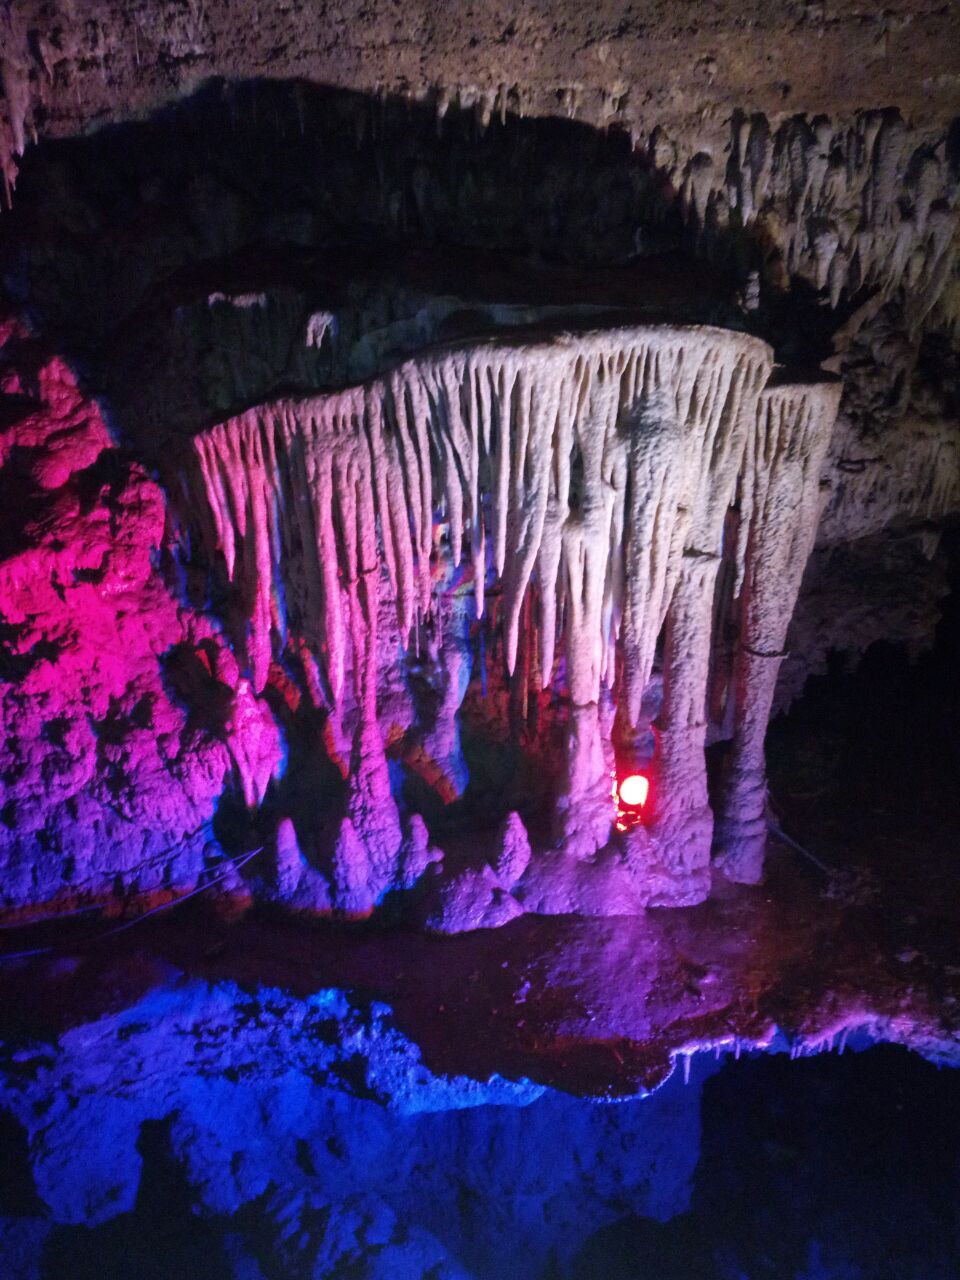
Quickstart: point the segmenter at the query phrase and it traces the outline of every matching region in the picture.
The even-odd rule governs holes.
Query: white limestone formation
[[[661,726],[656,784],[656,799],[651,829],[659,860],[674,884],[668,900],[680,904],[704,899],[709,889],[709,862],[713,820],[708,800],[705,757],[708,683],[714,595],[726,517],[734,496],[742,461],[754,435],[757,399],[770,367],[758,366],[733,368],[726,394],[718,395],[702,436],[692,433],[688,440],[686,474],[696,480],[688,496],[689,522],[670,603],[665,640],[663,699],[658,719]]]
[[[509,671],[536,645],[533,679],[548,685],[562,669],[571,707],[563,792],[558,801],[560,844],[573,858],[590,859],[609,842],[614,816],[611,735],[601,727],[601,691],[615,688],[630,723],[636,723],[665,622],[664,693],[651,838],[662,875],[675,880],[674,902],[701,900],[708,888],[712,820],[706,794],[705,712],[714,592],[726,520],[740,477],[756,520],[736,548],[746,622],[744,643],[757,651],[783,646],[762,628],[787,624],[819,509],[814,499],[791,502],[797,467],[814,494],[836,407],[835,388],[761,392],[772,368],[772,351],[758,338],[708,327],[648,326],[538,338],[519,346],[500,341],[430,351],[363,385],[327,395],[274,401],[229,420],[197,437],[196,451],[210,514],[206,530],[249,619],[245,653],[258,691],[289,629],[307,642],[321,663],[331,709],[341,707],[348,675],[358,716],[352,752],[348,811],[336,852],[334,878],[350,911],[367,911],[399,877],[402,839],[377,720],[378,602],[382,590],[395,601],[401,640],[415,645],[432,607],[432,560],[472,561],[476,616],[482,619],[488,578],[498,584],[504,658]],[[756,692],[750,675],[742,714],[765,725],[772,685]],[[766,509],[777,548],[791,534],[787,569],[777,566],[767,587]],[[757,764],[755,734],[740,749],[752,770]]]
[[[720,228],[730,225],[733,216],[775,251],[778,261],[768,263],[768,275],[783,285],[790,276],[802,276],[828,297],[832,307],[866,289],[888,298],[903,289],[911,325],[918,327],[944,294],[953,269],[958,218],[956,185],[942,140],[932,139],[905,122],[896,110],[865,111],[848,121],[794,117],[774,130],[765,116],[741,117],[734,126],[727,166],[713,170],[696,154],[684,168],[683,187],[690,216],[703,226],[709,218]]]
[[[458,565],[469,539],[480,616],[488,559],[502,585],[507,666],[515,665],[522,604],[535,570],[538,584],[542,673],[552,672],[559,600],[565,604],[568,681],[574,704],[596,702],[602,677],[613,678],[615,644],[622,628],[631,706],[638,706],[674,586],[694,510],[724,509],[735,482],[742,407],[759,391],[772,362],[766,344],[745,335],[703,327],[659,326],[555,337],[522,348],[494,342],[424,355],[359,388],[257,407],[198,436],[196,446],[212,519],[208,531],[245,603],[250,622],[247,655],[257,689],[264,687],[274,638],[283,638],[279,590],[298,629],[321,655],[333,699],[340,698],[349,652],[362,678],[376,652],[375,609],[382,557],[405,636],[429,611],[434,506],[446,511],[452,560]]]
[[[744,570],[740,590],[739,643],[734,662],[731,695],[735,702],[732,719],[734,727],[729,766],[717,836],[720,862],[730,878],[753,884],[761,878],[766,831],[766,786],[763,746],[788,627],[806,563],[814,543],[822,501],[820,474],[836,417],[841,390],[840,381],[773,385],[762,393],[757,408],[757,427],[745,455],[741,498],[739,558]]]

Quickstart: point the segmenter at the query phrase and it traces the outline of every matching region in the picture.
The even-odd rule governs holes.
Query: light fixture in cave
[[[649,794],[649,778],[641,773],[631,773],[620,780],[619,787],[619,799],[622,806],[630,811],[637,812],[643,809]]]

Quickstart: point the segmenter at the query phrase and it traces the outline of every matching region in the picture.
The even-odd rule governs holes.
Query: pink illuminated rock
[[[156,565],[165,537],[165,505],[160,489],[112,443],[97,407],[82,395],[64,362],[51,358],[16,324],[2,325],[3,392],[21,397],[22,414],[0,433],[0,609],[3,613],[0,768],[4,781],[0,843],[0,905],[10,909],[60,900],[104,897],[119,889],[142,893],[179,890],[196,884],[205,864],[210,821],[236,767],[251,802],[259,799],[279,764],[279,740],[269,712],[237,680],[235,663],[210,621],[178,603]],[[189,707],[180,698],[188,686],[198,695]]]
[[[323,874],[309,864],[302,854],[293,824],[288,817],[279,823],[275,838],[273,880],[267,891],[269,896],[273,896],[288,908],[313,914],[329,914],[332,909],[332,900],[329,882]]]
[[[580,914],[586,916],[628,916],[640,914],[648,903],[644,885],[639,886],[615,847],[600,851],[588,859],[572,855],[563,849],[552,849],[532,860],[515,893],[526,911],[550,915]]]
[[[282,820],[278,827],[275,842],[276,876],[277,889],[282,898],[292,897],[297,890],[306,865],[302,855],[292,821],[288,818]]]
[[[479,870],[469,869],[442,881],[431,894],[424,923],[431,931],[442,933],[458,933],[483,928],[496,928],[523,914],[523,906],[500,884],[492,869],[486,866]]]
[[[442,851],[431,844],[427,827],[421,815],[415,813],[410,815],[406,822],[400,857],[400,888],[411,889],[430,868],[438,869],[443,859]]]
[[[341,822],[333,854],[333,873],[334,905],[348,915],[357,916],[369,915],[376,904],[377,897],[373,884],[374,880],[366,847],[360,839],[350,818],[346,816]]]
[[[505,888],[512,889],[522,877],[530,862],[531,850],[528,834],[520,816],[515,812],[510,812],[502,825],[499,835],[499,850],[492,867],[498,880]]]
[[[602,734],[598,707],[595,702],[585,706],[571,706],[565,737],[565,768],[557,801],[557,825],[559,842],[571,856],[587,858],[609,843],[616,812],[612,784],[613,762],[609,739]]]
[[[266,704],[253,695],[249,682],[240,678],[235,693],[232,714],[227,726],[227,742],[241,782],[244,798],[248,807],[254,808],[263,801],[268,785],[277,772],[281,749],[277,726]]]

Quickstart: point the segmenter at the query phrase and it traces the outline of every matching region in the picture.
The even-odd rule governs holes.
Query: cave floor
[[[706,1048],[788,1047],[799,1055],[842,1046],[851,1031],[908,1046],[937,1061],[960,1063],[960,898],[935,834],[915,837],[908,849],[894,830],[886,840],[871,838],[869,871],[848,869],[828,876],[794,850],[773,841],[767,882],[756,889],[717,882],[712,900],[696,908],[651,910],[643,917],[595,919],[527,916],[498,929],[440,938],[382,924],[344,925],[276,917],[238,904],[191,902],[110,936],[89,921],[5,931],[0,940],[5,955],[36,947],[53,948],[48,955],[0,964],[0,1022],[5,1038],[46,1037],[129,1007],[155,987],[179,980],[232,981],[247,991],[275,987],[302,999],[330,986],[349,991],[353,999],[390,1005],[397,1028],[419,1047],[425,1065],[435,1074],[526,1079],[585,1096],[627,1096],[656,1087],[684,1055]],[[813,849],[830,848],[835,861],[845,833],[828,811],[803,833]]]

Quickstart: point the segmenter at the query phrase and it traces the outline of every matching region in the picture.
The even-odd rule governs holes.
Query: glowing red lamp
[[[643,774],[635,773],[624,777],[619,784],[619,800],[626,808],[635,809],[641,809],[646,803],[649,792],[649,779]]]

